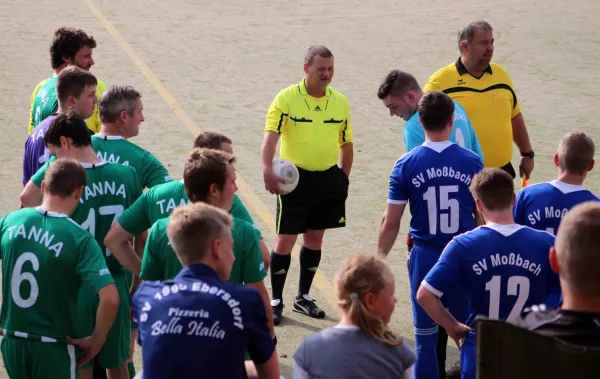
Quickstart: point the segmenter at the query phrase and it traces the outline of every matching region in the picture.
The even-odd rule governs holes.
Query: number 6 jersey
[[[104,254],[108,268],[112,272],[122,271],[124,268],[104,245],[104,239],[111,227],[126,208],[132,205],[142,192],[135,169],[124,165],[104,161],[96,164],[80,163],[86,170],[87,178],[87,184],[82,194],[80,201],[71,218],[83,228],[89,231],[95,238]],[[40,169],[30,180],[39,188],[51,161]]]
[[[75,336],[77,299],[80,286],[84,284],[97,291],[114,282],[97,243],[88,232],[84,230],[66,215],[46,211],[38,207],[19,210],[10,213],[0,220],[0,257],[2,261],[2,305],[0,317],[0,325],[6,335],[46,342],[65,342],[65,336]]]
[[[475,206],[469,187],[474,175],[483,169],[482,161],[478,155],[449,141],[437,142],[426,141],[403,156],[395,164],[390,176],[388,204],[404,204],[409,203],[411,216],[410,233],[416,244],[443,249],[452,238],[475,227],[475,220],[473,214]]]

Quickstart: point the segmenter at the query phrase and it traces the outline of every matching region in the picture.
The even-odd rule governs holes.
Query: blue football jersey
[[[422,285],[440,297],[449,289],[458,283],[466,290],[470,303],[469,315],[466,325],[473,327],[476,316],[481,315],[491,318],[511,321],[518,318],[523,308],[544,303],[549,291],[558,285],[558,275],[551,269],[549,261],[549,252],[554,243],[555,237],[546,232],[515,224],[501,225],[488,223],[488,224],[456,237],[449,243],[436,264],[423,280]]]
[[[519,224],[529,226],[535,229],[543,230],[555,235],[562,219],[569,210],[578,204],[588,201],[600,201],[600,198],[580,185],[575,185],[569,184],[555,180],[555,181],[540,183],[525,188],[518,193],[516,202],[513,210],[514,214],[515,222]]]
[[[411,216],[410,233],[416,244],[444,248],[453,237],[475,227],[474,210],[474,200],[469,188],[474,175],[483,169],[482,161],[478,155],[449,141],[442,142],[426,142],[406,154],[397,161],[390,176],[388,204],[409,204]]]

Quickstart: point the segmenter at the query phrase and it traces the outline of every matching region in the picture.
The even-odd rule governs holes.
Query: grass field
[[[590,134],[599,143],[600,95],[597,63],[600,58],[600,43],[597,38],[597,21],[600,16],[600,1],[530,0],[494,1],[458,0],[387,0],[364,2],[358,0],[304,1],[279,0],[163,1],[154,0],[0,1],[0,130],[4,144],[0,176],[3,186],[0,215],[17,208],[21,184],[21,164],[31,93],[37,82],[51,75],[48,50],[54,29],[64,25],[82,28],[98,40],[93,71],[108,84],[131,84],[142,91],[146,121],[136,142],[153,152],[169,169],[173,177],[181,178],[183,157],[190,150],[193,137],[201,130],[218,131],[232,137],[238,160],[240,193],[260,226],[268,244],[272,247],[274,224],[274,198],[265,192],[259,167],[259,150],[266,108],[278,90],[301,80],[303,56],[308,45],[323,44],[332,49],[336,59],[336,75],[332,85],[346,95],[351,104],[355,139],[355,160],[347,209],[347,228],[327,233],[314,296],[329,315],[325,320],[315,321],[291,312],[291,301],[297,289],[297,261],[293,265],[286,288],[286,320],[277,330],[282,374],[291,378],[294,351],[304,337],[337,322],[331,280],[342,257],[375,251],[377,227],[385,205],[388,175],[395,160],[404,152],[401,119],[391,119],[375,95],[380,80],[392,67],[412,72],[423,86],[430,73],[457,59],[456,32],[464,22],[483,17],[495,27],[496,47],[494,61],[505,66],[511,75],[536,153],[536,167],[530,183],[553,179],[555,172],[551,159],[558,140],[566,131],[580,130]],[[410,339],[413,334],[404,244],[398,243],[390,258],[395,272],[398,302],[391,327]],[[600,193],[600,176],[592,171],[586,186]],[[456,349],[451,349],[450,362],[456,357]],[[406,231],[406,218],[400,240]]]

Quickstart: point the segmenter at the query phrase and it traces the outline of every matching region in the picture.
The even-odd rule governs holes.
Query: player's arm
[[[112,253],[119,262],[122,265],[135,276],[139,276],[141,269],[141,260],[134,248],[129,241],[134,237],[122,227],[118,221],[111,227],[104,240],[104,244]],[[147,232],[142,232],[143,234]]]
[[[402,161],[400,160],[395,165],[390,176],[390,181],[388,195],[387,206],[382,218],[378,234],[378,245],[377,250],[379,255],[386,258],[395,243],[400,227],[400,222],[408,201],[408,192],[402,176]]]
[[[85,352],[77,364],[82,365],[92,358],[98,353],[105,341],[108,333],[116,317],[119,304],[119,295],[109,271],[106,266],[106,262],[96,241],[90,235],[80,245],[79,256],[76,270],[82,282],[88,286],[97,290],[99,298],[99,304],[96,315],[95,329],[91,337],[79,339],[73,339],[68,337],[70,343],[75,344]]]
[[[21,207],[33,207],[41,205],[43,196],[41,189],[34,184],[30,179],[25,186],[20,196]]]
[[[155,156],[148,152],[147,152],[143,160],[143,168],[142,181],[143,187],[150,188],[154,187],[154,186],[168,182],[172,180],[167,170],[164,166]]]
[[[340,131],[339,138],[339,163],[340,167],[349,178],[353,162],[354,153],[353,146],[353,136],[351,123],[350,110],[349,105],[346,100],[346,119],[343,126]]]
[[[263,307],[260,306],[261,298],[255,294],[248,294],[254,296],[248,296],[248,310],[250,314],[247,324],[244,325],[247,331],[249,339],[247,351],[255,365],[260,378],[279,379],[280,375],[277,352],[275,348],[275,344],[270,334],[267,322],[267,318]]]
[[[398,235],[401,223],[401,219],[407,203],[388,203],[382,218],[378,234],[378,245],[377,250],[379,255],[386,258],[394,245]]]
[[[265,129],[264,130],[264,135],[261,147],[261,164],[263,171],[263,175],[266,189],[271,193],[276,194],[280,194],[278,183],[286,182],[279,176],[274,174],[272,170],[272,163],[275,155],[277,143],[283,130],[287,124],[289,111],[284,91],[281,91],[274,99],[267,112]]]
[[[460,265],[460,254],[461,248],[454,239],[447,246],[439,260],[429,272],[421,284],[417,293],[417,300],[420,305],[435,322],[446,330],[448,334],[456,343],[459,348],[467,332],[471,329],[467,326],[458,322],[446,309],[442,304],[440,299],[446,290],[456,285],[457,280],[460,276],[459,263]]]

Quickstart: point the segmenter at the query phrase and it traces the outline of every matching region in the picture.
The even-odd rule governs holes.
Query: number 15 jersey
[[[437,142],[427,141],[406,154],[397,161],[390,176],[388,204],[404,204],[409,203],[411,216],[410,233],[416,244],[443,249],[454,236],[473,229],[475,225],[473,214],[475,206],[469,187],[474,175],[483,169],[483,163],[478,155],[449,141]]]
[[[79,204],[73,213],[71,218],[94,236],[105,256],[107,265],[111,272],[117,272],[125,269],[104,245],[104,239],[112,226],[125,209],[132,205],[141,194],[142,190],[135,169],[129,166],[104,161],[96,164],[80,163],[86,170],[87,178],[87,184],[82,194]],[[51,162],[47,162],[31,179],[36,186],[40,187],[47,168]]]

